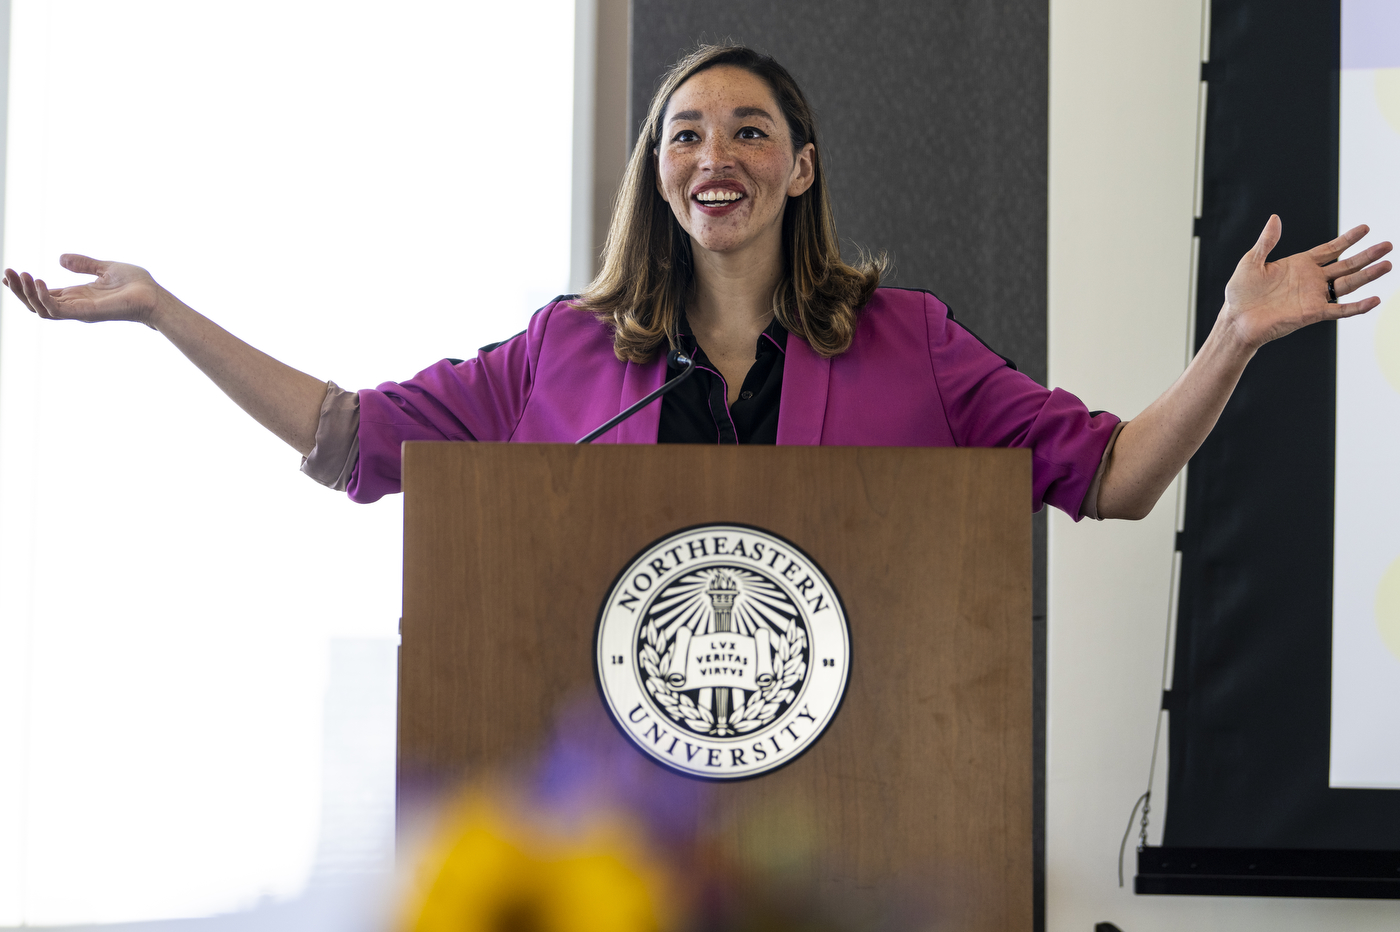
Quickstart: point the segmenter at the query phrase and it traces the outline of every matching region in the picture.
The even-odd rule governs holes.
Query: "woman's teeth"
[[[737,201],[745,196],[741,192],[726,190],[710,190],[700,192],[696,195],[696,199],[704,203],[727,203]]]

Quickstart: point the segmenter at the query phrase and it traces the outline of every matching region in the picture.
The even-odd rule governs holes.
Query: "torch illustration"
[[[732,631],[732,614],[734,602],[738,593],[735,581],[725,572],[716,572],[707,590],[714,612],[714,631],[723,633]],[[731,690],[724,688],[715,689],[714,700],[714,708],[718,733],[725,734],[727,730]]]

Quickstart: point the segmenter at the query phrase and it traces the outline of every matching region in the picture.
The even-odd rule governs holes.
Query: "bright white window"
[[[7,296],[0,319],[0,925],[109,922],[207,914],[298,896],[319,872],[381,868],[391,840],[393,656],[400,602],[401,505],[397,499],[359,507],[299,474],[297,455],[246,417],[160,336],[137,325],[37,321]],[[443,356],[463,357],[523,329],[531,311],[568,286],[573,99],[573,0],[512,3],[404,2],[381,4],[287,0],[213,4],[175,0],[13,0],[3,262],[61,285],[79,280],[56,266],[65,251],[140,263],[185,301],[274,357],[350,389],[407,377]]]

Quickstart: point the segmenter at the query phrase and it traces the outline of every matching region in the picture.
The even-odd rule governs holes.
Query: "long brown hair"
[[[772,299],[776,319],[824,357],[843,353],[852,343],[858,311],[871,296],[888,264],[884,256],[862,258],[858,267],[843,262],[817,144],[815,120],[807,100],[789,72],[772,57],[741,46],[705,45],[676,63],[665,76],[651,103],[646,120],[632,153],[616,201],[603,253],[602,269],[577,303],[613,327],[617,358],[641,363],[650,360],[663,345],[675,345],[679,322],[695,283],[691,242],[657,187],[657,160],[665,111],[675,91],[694,74],[720,65],[740,66],[764,80],[773,92],[788,124],[795,153],[812,142],[814,179],[805,193],[787,200],[783,219],[784,275]]]

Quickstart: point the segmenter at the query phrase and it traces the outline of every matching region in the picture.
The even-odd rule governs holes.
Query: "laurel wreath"
[[[666,680],[674,654],[674,645],[666,645],[665,654],[660,652],[661,636],[656,619],[651,619],[644,629],[645,640],[639,657],[646,673],[645,688],[668,715],[696,733],[722,735],[747,733],[771,724],[781,709],[795,698],[794,688],[802,681],[807,669],[805,654],[807,634],[795,620],[788,627],[786,636],[775,641],[781,674],[775,676],[773,683],[752,693],[743,707],[735,708],[717,728],[713,712],[697,705],[690,697],[670,686]]]

